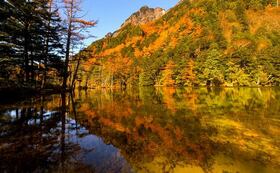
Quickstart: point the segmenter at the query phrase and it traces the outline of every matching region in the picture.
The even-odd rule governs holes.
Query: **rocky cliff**
[[[164,9],[160,8],[150,8],[147,6],[143,6],[140,10],[131,15],[123,24],[122,27],[126,26],[128,24],[136,25],[145,24],[149,22],[153,21],[163,16],[166,12]]]

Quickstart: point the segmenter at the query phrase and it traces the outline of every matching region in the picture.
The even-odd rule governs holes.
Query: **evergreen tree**
[[[25,72],[18,74],[20,78],[25,78],[25,84],[30,84],[31,79],[34,83],[37,76],[38,78],[40,71],[39,67],[41,63],[45,68],[48,64],[55,63],[60,63],[59,51],[61,47],[59,32],[61,31],[60,20],[57,11],[50,10],[50,5],[48,0],[38,0],[34,1],[18,0],[9,0],[5,1],[1,1],[1,6],[0,10],[1,16],[1,31],[0,40],[1,61],[8,67],[14,68],[16,66]],[[10,74],[6,75],[9,79]],[[44,71],[48,71],[46,67]]]

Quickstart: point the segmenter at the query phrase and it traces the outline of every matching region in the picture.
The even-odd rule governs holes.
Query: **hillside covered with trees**
[[[184,0],[168,11],[160,18],[144,24],[134,25],[133,23],[127,24],[114,33],[108,35],[104,38],[94,42],[88,47],[79,53],[76,57],[81,60],[77,74],[80,87],[94,88],[95,87],[115,87],[142,86],[259,86],[280,86],[280,11],[277,0],[230,0],[226,1],[216,0]]]

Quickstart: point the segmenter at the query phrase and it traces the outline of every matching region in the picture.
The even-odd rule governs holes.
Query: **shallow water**
[[[200,88],[196,89],[190,88],[185,89],[163,88],[141,88],[136,90],[120,91],[97,90],[79,91],[75,92],[73,96],[52,95],[47,97],[33,98],[10,105],[0,105],[0,172],[95,172],[99,173],[116,172],[172,172],[179,173],[183,172],[200,173],[206,172],[237,173],[270,173],[279,172],[280,168],[280,88],[234,88],[214,89]]]

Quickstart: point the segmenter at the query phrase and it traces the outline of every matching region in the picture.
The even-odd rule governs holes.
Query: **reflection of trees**
[[[60,97],[55,96],[55,97],[36,99],[35,102],[25,102],[21,105],[17,105],[18,108],[10,112],[15,112],[13,117],[12,113],[7,114],[3,113],[0,115],[7,118],[1,118],[0,135],[0,170],[6,172],[26,172],[41,171],[51,169],[55,167],[59,167],[59,164],[66,160],[70,155],[79,150],[78,146],[68,142],[66,142],[65,135],[65,117],[66,105],[62,105],[63,109],[61,110],[59,102],[61,102]],[[52,109],[45,109],[46,107]]]
[[[245,147],[240,145],[240,141],[244,141],[246,146],[250,144],[254,138],[250,137],[255,133],[259,136],[260,144],[268,139],[272,138],[273,134],[264,128],[260,128],[260,124],[263,124],[263,120],[270,121],[266,125],[270,127],[279,127],[279,124],[274,124],[266,117],[262,117],[262,115],[269,115],[269,112],[279,111],[279,105],[271,104],[280,102],[274,98],[276,94],[268,94],[274,91],[264,89],[260,91],[250,88],[230,89],[192,89],[169,91],[166,89],[156,91],[154,90],[142,89],[140,95],[114,92],[113,96],[104,98],[102,94],[93,92],[92,96],[82,102],[77,111],[80,117],[79,122],[85,126],[90,130],[90,132],[102,137],[106,143],[109,143],[121,149],[122,154],[138,169],[144,169],[143,164],[148,163],[159,157],[164,158],[169,158],[160,162],[162,169],[167,170],[183,164],[199,165],[206,171],[210,171],[214,163],[214,155],[221,151],[233,157],[238,157],[257,160],[266,163],[271,162],[267,160],[259,159],[257,154],[248,154],[249,150]],[[276,147],[276,141],[269,141],[266,147]],[[254,147],[253,152],[259,153],[262,149]],[[256,115],[251,113],[258,110],[263,110]],[[265,151],[271,158],[276,156]]]
[[[243,88],[235,89],[231,88],[221,89],[206,88],[196,89],[189,88],[182,90],[169,88],[157,89],[141,88],[139,92],[97,91],[79,92],[71,97],[67,95],[48,97],[18,104],[12,113],[1,112],[0,121],[0,169],[12,172],[19,170],[26,172],[45,170],[56,170],[60,172],[67,170],[75,172],[79,169],[89,172],[93,170],[97,172],[113,172],[123,167],[128,173],[130,169],[118,156],[109,156],[106,163],[102,159],[102,165],[98,165],[94,168],[87,166],[77,156],[90,152],[68,139],[73,133],[76,138],[94,134],[101,137],[105,143],[114,145],[135,169],[145,172],[149,172],[152,164],[163,172],[170,172],[179,166],[183,167],[187,165],[199,166],[206,172],[211,172],[216,163],[215,157],[219,152],[226,153],[229,157],[248,160],[257,160],[264,164],[279,165],[279,140],[274,136],[280,136],[279,125],[279,94],[278,90],[266,89]],[[106,166],[111,164],[110,168]]]
[[[163,162],[161,166],[164,169],[170,166],[174,167],[178,164],[192,164],[199,165],[207,170],[211,166],[212,158],[214,144],[208,139],[204,133],[207,133],[201,127],[200,123],[198,120],[191,118],[186,120],[189,125],[185,125],[185,127],[178,127],[173,124],[169,124],[163,127],[159,124],[155,122],[149,124],[145,122],[140,123],[128,132],[123,132],[116,129],[105,124],[102,124],[103,120],[98,118],[96,118],[84,124],[90,129],[90,132],[102,137],[106,143],[111,144],[120,149],[123,155],[137,168],[141,168],[142,164],[150,162],[156,157],[163,157],[168,158],[167,163]],[[181,129],[186,129],[182,131]]]
[[[120,96],[115,95],[113,104],[110,100],[102,100],[102,104],[97,111],[88,106],[81,106],[78,112],[87,115],[95,115],[86,121],[81,120],[80,123],[91,131],[90,132],[102,137],[106,143],[111,144],[120,149],[122,153],[136,168],[141,169],[143,163],[147,163],[153,161],[154,158],[159,156],[168,158],[168,163],[162,162],[162,169],[166,170],[174,168],[178,164],[195,164],[207,169],[211,166],[212,162],[211,158],[213,150],[213,144],[207,137],[206,133],[212,133],[203,128],[199,119],[194,116],[187,117],[183,116],[174,117],[168,115],[168,111],[165,107],[165,104],[155,104],[151,106],[150,101],[146,100],[141,104],[137,104],[129,99],[129,96],[125,95]],[[94,105],[98,105],[101,103],[96,103]],[[132,99],[136,98],[132,95]],[[93,99],[89,99],[90,103]],[[87,105],[91,104],[86,102]]]

